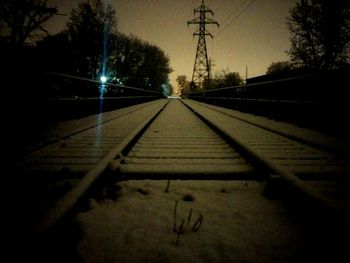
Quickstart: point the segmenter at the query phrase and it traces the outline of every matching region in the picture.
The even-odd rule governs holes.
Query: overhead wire
[[[245,8],[230,20],[228,24],[227,24],[221,29],[219,29],[218,33],[215,35],[218,36],[224,31],[236,20],[245,12],[246,12],[248,8],[252,6],[256,1],[257,0],[251,0],[251,2],[246,6],[245,7]],[[239,5],[242,6],[242,5],[243,4]],[[248,1],[243,1],[246,2]]]
[[[232,16],[236,14],[244,4],[245,3],[250,0],[242,0],[244,1],[240,1],[240,3],[238,7],[232,10],[232,12],[220,23],[223,25],[232,18]]]

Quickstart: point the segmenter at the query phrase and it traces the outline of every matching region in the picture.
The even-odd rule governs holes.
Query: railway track
[[[28,181],[32,182],[33,176],[38,176],[37,180],[46,179],[46,186],[50,188],[65,185],[57,198],[44,205],[45,214],[40,214],[40,223],[36,229],[36,234],[43,235],[74,211],[81,209],[81,204],[93,196],[119,181],[134,179],[165,179],[169,180],[182,179],[231,180],[262,180],[284,182],[290,185],[310,201],[337,213],[349,212],[349,203],[348,178],[350,171],[350,165],[346,153],[329,140],[316,138],[311,133],[307,134],[297,128],[286,130],[276,124],[268,126],[252,119],[236,116],[232,112],[190,100],[159,100],[142,107],[75,132],[71,135],[35,151],[24,159],[21,165],[16,168],[19,175],[31,175]],[[27,188],[29,184],[24,184],[22,188]]]
[[[276,175],[294,186],[302,192],[326,206],[335,209],[339,208],[342,199],[344,207],[348,207],[347,187],[349,168],[348,156],[343,148],[341,149],[335,144],[331,146],[332,138],[329,142],[326,138],[314,138],[319,136],[317,133],[311,134],[305,131],[304,133],[299,130],[299,135],[293,133],[293,131],[281,131],[281,127],[275,129],[241,119],[229,114],[224,114],[220,111],[212,112],[212,108],[208,107],[204,104],[190,102],[186,104],[202,118],[213,125],[218,130],[251,157],[259,164],[266,169],[270,175]],[[336,185],[335,182],[341,182]]]

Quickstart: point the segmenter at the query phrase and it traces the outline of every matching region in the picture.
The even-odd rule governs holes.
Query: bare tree
[[[47,4],[48,0],[0,0],[0,27],[4,35],[3,35],[10,44],[18,46],[22,46],[30,39],[34,39],[39,37],[43,34],[48,32],[41,26],[54,15],[58,14],[58,11],[56,7],[48,7]]]
[[[176,79],[176,81],[178,84],[177,91],[175,92],[179,95],[184,94],[186,94],[190,92],[190,88],[191,82],[187,80],[187,76],[185,75],[178,75]]]
[[[349,56],[348,51],[350,40],[350,0],[299,0],[294,8],[290,9],[290,17],[286,20],[291,34],[291,47],[288,53],[293,63],[298,66],[307,68],[329,70],[338,68],[342,66],[346,63]]]
[[[187,81],[187,76],[183,75],[178,75],[176,79],[176,80],[178,84],[178,86],[183,87],[184,87]]]

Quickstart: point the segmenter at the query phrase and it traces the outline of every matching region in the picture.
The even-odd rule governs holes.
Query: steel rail
[[[114,148],[92,169],[86,173],[76,186],[75,186],[59,200],[57,201],[55,205],[42,219],[37,227],[37,231],[36,232],[39,237],[45,233],[59,222],[77,203],[80,199],[92,186],[97,179],[104,173],[111,163],[114,160],[120,156],[122,156],[122,152],[130,146],[135,139],[139,137],[156,118],[165,107],[167,106],[168,102],[167,102],[157,110],[154,114],[144,121],[136,128],[120,143]]]
[[[284,130],[280,130],[274,129],[247,119],[242,117],[234,116],[234,115],[227,112],[225,112],[225,109],[221,109],[214,105],[203,103],[205,104],[199,104],[202,106],[220,113],[225,115],[242,121],[255,126],[266,130],[286,137],[291,139],[305,144],[314,147],[324,150],[332,152],[337,155],[344,156],[348,155],[349,154],[348,150],[345,149],[336,144],[332,143],[334,144],[327,143],[321,140],[318,140],[318,138],[306,138],[296,134],[288,132]],[[195,101],[198,104],[202,102]],[[231,109],[226,109],[229,110]]]
[[[30,153],[41,148],[53,143],[55,143],[63,139],[66,139],[70,137],[98,126],[98,125],[105,124],[132,113],[146,108],[151,106],[152,104],[149,105],[143,105],[142,107],[133,109],[133,110],[123,113],[119,115],[101,120],[97,120],[95,123],[82,127],[81,126],[77,129],[72,130],[68,132],[65,132],[59,135],[52,138],[45,139],[45,141],[28,148],[25,153]]]
[[[128,152],[131,148],[169,103],[169,101],[161,106],[155,113],[144,121],[136,128],[120,143],[107,154],[94,168],[87,172],[80,182],[73,188],[62,198],[58,201],[54,207],[50,210],[39,224],[37,233],[42,234],[57,224],[78,202],[104,172],[110,167],[112,171],[118,171],[120,168],[124,153]],[[195,108],[182,100],[180,101],[201,119],[205,121],[214,131],[219,131],[219,135],[225,139],[229,139],[232,145],[236,145],[243,151],[243,157],[249,157],[258,167],[262,167],[272,175],[279,175],[301,192],[312,199],[325,206],[334,210],[328,199],[322,196],[305,185],[301,179],[290,170],[275,162],[262,154],[243,140],[215,121],[215,117],[209,117],[204,113],[201,112],[200,108],[206,108],[197,104]],[[217,111],[216,114],[224,114]]]
[[[306,186],[306,185],[298,176],[288,169],[272,161],[272,160],[261,154],[238,136],[235,136],[234,133],[227,129],[211,118],[202,113],[200,109],[196,109],[187,103],[182,100],[183,103],[198,116],[203,120],[208,123],[225,136],[225,137],[230,139],[235,144],[237,144],[245,154],[253,159],[255,163],[260,165],[270,172],[271,175],[277,175],[303,194],[311,200],[313,200],[317,204],[328,209],[334,213],[341,213],[342,211],[332,203],[330,199],[326,197],[319,194],[320,193],[311,188]]]

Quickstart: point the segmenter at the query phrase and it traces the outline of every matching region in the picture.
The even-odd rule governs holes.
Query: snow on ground
[[[109,199],[99,202],[90,199],[92,209],[78,215],[77,220],[81,225],[83,237],[78,246],[78,252],[85,262],[265,262],[300,262],[307,259],[314,251],[310,250],[310,238],[297,223],[291,220],[281,202],[277,200],[273,200],[263,197],[264,183],[252,181],[171,181],[169,191],[165,192],[167,185],[167,180],[156,181],[143,180],[120,182],[119,198],[115,201]],[[173,231],[175,219],[176,232],[184,219],[183,231],[178,234]],[[200,228],[196,232],[191,229],[195,226]],[[175,206],[177,202],[176,213]]]

